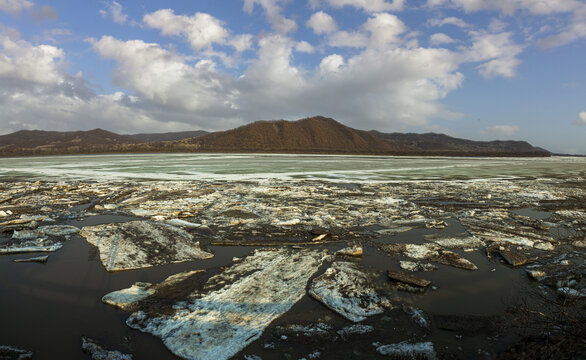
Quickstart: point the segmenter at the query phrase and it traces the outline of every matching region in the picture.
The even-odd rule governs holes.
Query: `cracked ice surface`
[[[387,299],[377,294],[376,290],[372,287],[366,274],[360,270],[357,264],[346,262],[334,262],[331,267],[327,269],[325,273],[314,279],[309,290],[309,294],[316,299],[320,301],[329,308],[350,320],[356,322],[364,320],[369,316],[382,313],[386,307],[390,306]]]
[[[213,254],[200,250],[198,242],[195,242],[190,234],[173,226],[146,221],[133,221],[125,223],[108,224],[84,227],[80,233],[90,244],[98,247],[100,254],[100,259],[107,271],[118,271],[144,268],[158,265],[212,258]]]
[[[237,279],[232,283],[199,297],[176,303],[171,313],[159,314],[149,314],[141,310],[133,313],[127,321],[129,326],[152,334],[161,338],[166,346],[175,354],[186,359],[228,359],[249,344],[260,337],[265,328],[275,319],[287,311],[305,295],[305,289],[308,281],[321,264],[322,251],[305,249],[293,251],[285,249],[277,250],[258,250],[227,270],[230,274],[223,276],[219,273],[219,279]],[[219,284],[219,280],[212,277],[209,282]],[[194,293],[193,297],[200,296]]]

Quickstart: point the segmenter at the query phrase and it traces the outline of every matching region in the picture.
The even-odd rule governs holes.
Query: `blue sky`
[[[311,0],[83,1],[0,0],[0,134],[26,129],[64,130],[86,130],[98,127],[121,133],[180,131],[198,129],[223,130],[258,120],[295,119],[316,115],[330,116],[349,126],[366,130],[413,132],[439,132],[475,140],[522,139],[556,152],[586,154],[586,0]]]

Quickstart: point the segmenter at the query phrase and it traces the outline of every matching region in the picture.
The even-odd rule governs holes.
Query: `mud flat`
[[[70,181],[6,181],[0,183],[0,270],[4,275],[0,284],[12,296],[0,299],[4,325],[0,332],[5,352],[34,354],[35,358],[83,358],[80,338],[87,353],[94,357],[112,353],[121,358],[251,359],[385,358],[394,357],[476,359],[529,355],[545,335],[548,346],[540,345],[539,353],[565,358],[584,358],[586,275],[586,180],[578,176],[566,178],[369,182],[334,182],[311,180],[218,181],[163,181],[113,180],[94,182]],[[84,319],[74,323],[63,318]]]

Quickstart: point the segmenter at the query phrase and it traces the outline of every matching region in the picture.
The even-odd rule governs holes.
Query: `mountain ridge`
[[[296,153],[376,155],[449,156],[552,156],[549,151],[536,147],[524,141],[503,140],[487,141],[476,141],[451,137],[444,134],[384,133],[373,130],[369,131],[355,129],[342,124],[331,118],[316,116],[295,121],[279,120],[261,120],[232,129],[209,133],[198,131],[178,132],[174,133],[121,135],[101,129],[86,131],[62,132],[35,130],[23,130],[10,134],[0,136],[0,156],[27,156],[110,153],[197,152]]]

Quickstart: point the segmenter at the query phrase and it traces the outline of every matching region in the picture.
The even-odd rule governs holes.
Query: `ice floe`
[[[10,241],[0,246],[0,254],[14,254],[23,253],[46,252],[54,252],[62,248],[63,244],[58,242],[54,242],[50,240],[45,239],[26,240],[14,241]]]
[[[99,343],[91,339],[84,336],[82,339],[82,348],[83,352],[89,355],[92,360],[131,360],[134,358],[128,354],[124,354],[119,351],[107,350],[102,347]]]
[[[385,345],[375,344],[377,350],[380,354],[398,359],[427,360],[435,360],[437,359],[432,342],[423,342],[417,343],[401,342],[401,343]]]
[[[213,254],[200,250],[199,243],[194,240],[192,235],[174,226],[148,221],[133,221],[124,223],[116,223],[84,227],[80,233],[89,243],[97,247],[100,253],[100,259],[107,271],[115,271],[137,269],[166,264],[212,258]]]
[[[30,262],[42,263],[46,263],[49,257],[49,255],[44,255],[46,256],[39,256],[30,258],[18,259],[12,260],[17,263]]]
[[[323,274],[313,280],[309,292],[311,296],[320,301],[329,308],[348,319],[352,321],[357,322],[364,320],[369,316],[382,313],[386,308],[390,307],[390,302],[383,296],[379,295],[372,286],[368,277],[360,268],[358,264],[347,262],[335,262]]]
[[[387,252],[391,255],[395,255],[402,254],[411,258],[420,260],[424,259],[426,260],[456,267],[469,270],[477,270],[477,266],[457,253],[443,249],[442,247],[434,243],[421,244],[423,245],[413,244],[390,244],[382,245],[381,249]]]
[[[0,345],[0,359],[15,360],[28,360],[33,359],[34,354],[32,351],[20,349],[12,346]]]
[[[308,249],[296,250],[280,249],[278,250],[257,250],[251,255],[208,280],[209,292],[195,292],[174,304],[162,313],[154,313],[145,308],[133,313],[126,322],[129,326],[152,334],[161,338],[166,346],[176,355],[188,359],[228,359],[258,338],[269,323],[287,311],[304,296],[308,280],[317,270],[321,263],[322,252]],[[156,293],[151,296],[156,299]]]

